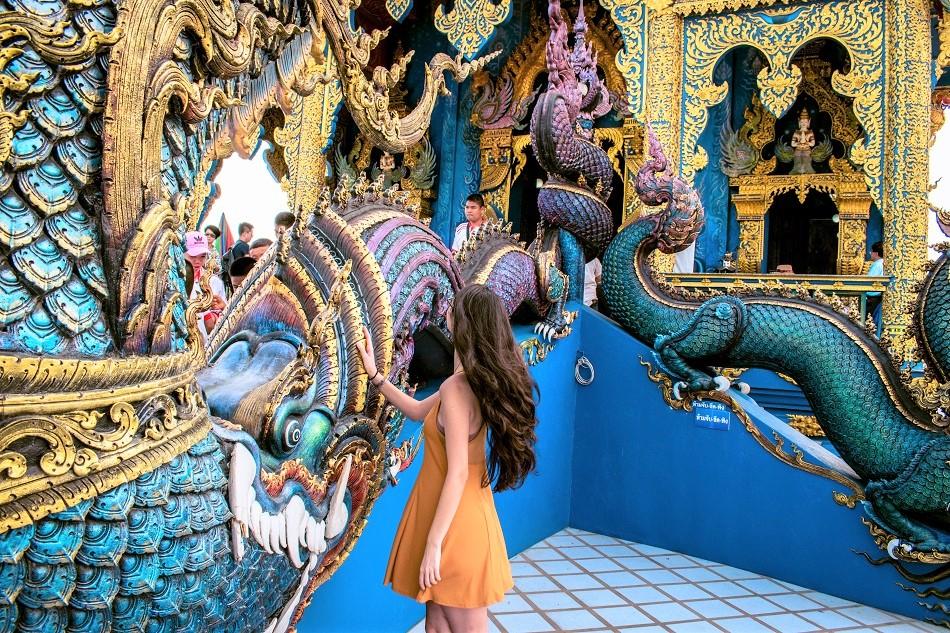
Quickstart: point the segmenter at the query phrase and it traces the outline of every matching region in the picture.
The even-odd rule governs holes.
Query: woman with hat
[[[198,326],[203,338],[207,343],[208,334],[213,328],[226,304],[224,299],[226,292],[222,280],[207,269],[207,264],[210,250],[205,235],[197,231],[186,232],[185,241],[185,259],[190,263],[194,270],[194,282],[189,300],[193,301],[201,297],[201,279],[206,276],[213,296],[212,305],[210,309],[198,315]]]

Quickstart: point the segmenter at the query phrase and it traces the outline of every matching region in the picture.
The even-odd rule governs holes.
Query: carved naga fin
[[[349,0],[320,0],[323,24],[332,51],[341,70],[340,79],[347,108],[361,132],[374,146],[394,154],[403,153],[419,141],[429,127],[437,96],[446,94],[445,73],[450,71],[458,83],[464,80],[472,73],[482,68],[501,51],[494,52],[470,62],[463,62],[460,54],[454,59],[443,53],[436,54],[424,68],[424,87],[419,101],[411,112],[401,118],[390,106],[390,88],[404,71],[413,52],[396,60],[391,69],[376,67],[369,78],[366,73],[372,51],[388,31],[377,31],[367,34],[358,26],[352,27],[351,12],[355,5]],[[313,25],[314,32],[320,27]]]

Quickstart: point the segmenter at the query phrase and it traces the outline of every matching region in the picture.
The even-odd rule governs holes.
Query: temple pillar
[[[885,273],[893,279],[883,299],[883,322],[885,335],[901,347],[898,352],[907,357],[914,341],[903,341],[911,322],[912,305],[915,299],[914,286],[924,275],[923,266],[927,258],[928,199],[928,153],[931,88],[930,3],[926,0],[887,0],[885,17],[887,44],[886,52],[885,103],[883,233]]]
[[[508,220],[511,183],[512,183],[512,128],[505,128],[484,130],[481,135],[480,142],[480,151],[481,175],[479,190],[484,196],[487,207],[496,219]]]
[[[643,128],[634,118],[625,118],[622,129],[623,139],[624,179],[623,218],[622,222],[624,226],[638,219],[643,209],[643,205],[640,201],[635,189],[635,182],[638,169],[643,159]]]
[[[680,142],[681,132],[683,18],[671,10],[672,1],[668,0],[648,0],[648,57],[646,63],[647,84],[646,95],[646,117],[663,148],[674,171],[679,173]],[[652,259],[654,268],[659,272],[673,272],[675,257],[656,251]],[[653,212],[648,208],[644,208],[644,212]]]
[[[760,274],[764,253],[765,223],[765,210],[762,197],[755,194],[751,195],[739,193],[733,196],[732,200],[736,207],[739,226],[739,243],[737,251],[737,271],[741,273]]]
[[[862,181],[851,191],[836,191],[835,198],[839,217],[838,240],[837,273],[841,275],[863,275],[867,240],[867,226],[870,215],[871,198]]]

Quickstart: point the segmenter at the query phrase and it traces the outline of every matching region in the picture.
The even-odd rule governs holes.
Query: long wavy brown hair
[[[538,389],[528,372],[521,349],[515,342],[506,312],[500,299],[484,285],[472,284],[464,287],[455,297],[452,309],[454,345],[469,384],[479,404],[483,424],[488,426],[487,474],[482,486],[487,486],[494,480],[494,491],[518,488],[536,467],[535,445],[537,420],[534,393]]]

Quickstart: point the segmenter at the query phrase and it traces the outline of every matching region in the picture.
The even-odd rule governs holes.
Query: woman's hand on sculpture
[[[437,544],[427,543],[420,569],[419,585],[423,590],[431,588],[441,580],[440,570],[441,562],[441,545]]]
[[[363,325],[363,341],[356,341],[356,346],[362,361],[364,369],[371,378],[377,374],[377,369],[371,335],[367,328]]]

